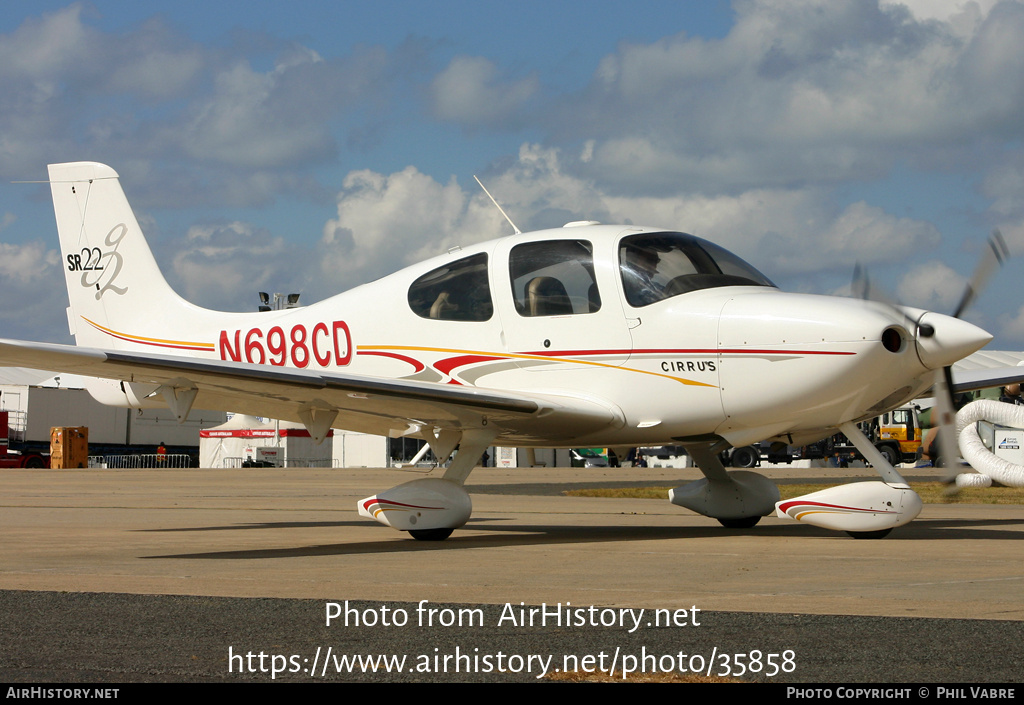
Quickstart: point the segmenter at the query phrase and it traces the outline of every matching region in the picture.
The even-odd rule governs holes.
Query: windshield
[[[619,263],[626,299],[631,306],[640,307],[695,290],[729,286],[757,286],[774,287],[773,283],[745,261],[728,251],[710,242],[685,233],[664,232],[632,235],[622,239],[619,248]]]

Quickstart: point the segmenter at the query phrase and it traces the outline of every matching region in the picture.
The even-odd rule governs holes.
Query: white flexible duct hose
[[[982,420],[1024,430],[1024,407],[991,400],[978,400],[967,405],[956,414],[956,428],[960,451],[964,458],[980,475],[962,474],[957,476],[956,481],[958,487],[973,486],[990,486],[993,479],[1006,486],[1024,487],[1024,466],[999,458],[992,452],[986,448],[978,433],[976,423]]]

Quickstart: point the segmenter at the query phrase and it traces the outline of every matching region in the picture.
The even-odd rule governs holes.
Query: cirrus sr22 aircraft
[[[934,373],[987,344],[990,334],[955,317],[849,298],[784,293],[747,262],[716,245],[688,234],[647,227],[573,222],[562,228],[512,235],[453,251],[304,308],[250,313],[215,312],[187,303],[166,284],[120,185],[116,171],[100,163],[78,162],[48,166],[69,300],[68,321],[77,346],[7,341],[0,342],[0,362],[92,376],[89,391],[102,402],[135,408],[167,405],[181,421],[196,407],[301,421],[316,440],[333,428],[424,439],[441,462],[454,455],[443,476],[413,480],[358,502],[359,513],[421,539],[441,540],[469,520],[472,501],[462,485],[486,447],[684,446],[706,477],[670,491],[670,501],[734,527],[749,527],[771,512],[816,525],[874,538],[912,520],[921,510],[921,500],[854,424],[911,400],[933,384]],[[718,451],[767,439],[802,445],[837,432],[844,432],[880,472],[881,481],[849,484],[780,503],[776,486],[760,473],[724,470]]]

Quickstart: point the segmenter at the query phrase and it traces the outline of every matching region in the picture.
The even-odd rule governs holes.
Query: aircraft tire
[[[890,533],[892,528],[873,531],[847,531],[846,533],[850,536],[856,539],[880,539],[885,537]]]
[[[736,519],[728,519],[718,518],[717,520],[723,527],[731,529],[745,529],[754,527],[759,522],[761,518],[760,516],[754,516],[752,517],[748,517]]]
[[[410,530],[409,532],[414,539],[421,541],[441,541],[446,539],[451,535],[454,530],[453,528],[436,528],[434,529],[428,529]]]

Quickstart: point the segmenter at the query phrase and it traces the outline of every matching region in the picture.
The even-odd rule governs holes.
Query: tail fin
[[[211,312],[192,305],[177,295],[163,277],[119,183],[118,173],[106,165],[88,162],[48,165],[49,176],[70,304],[68,319],[71,332],[80,346],[128,349],[155,344],[189,342],[165,339],[174,337],[174,331],[202,330]],[[181,349],[182,345],[160,345]]]

